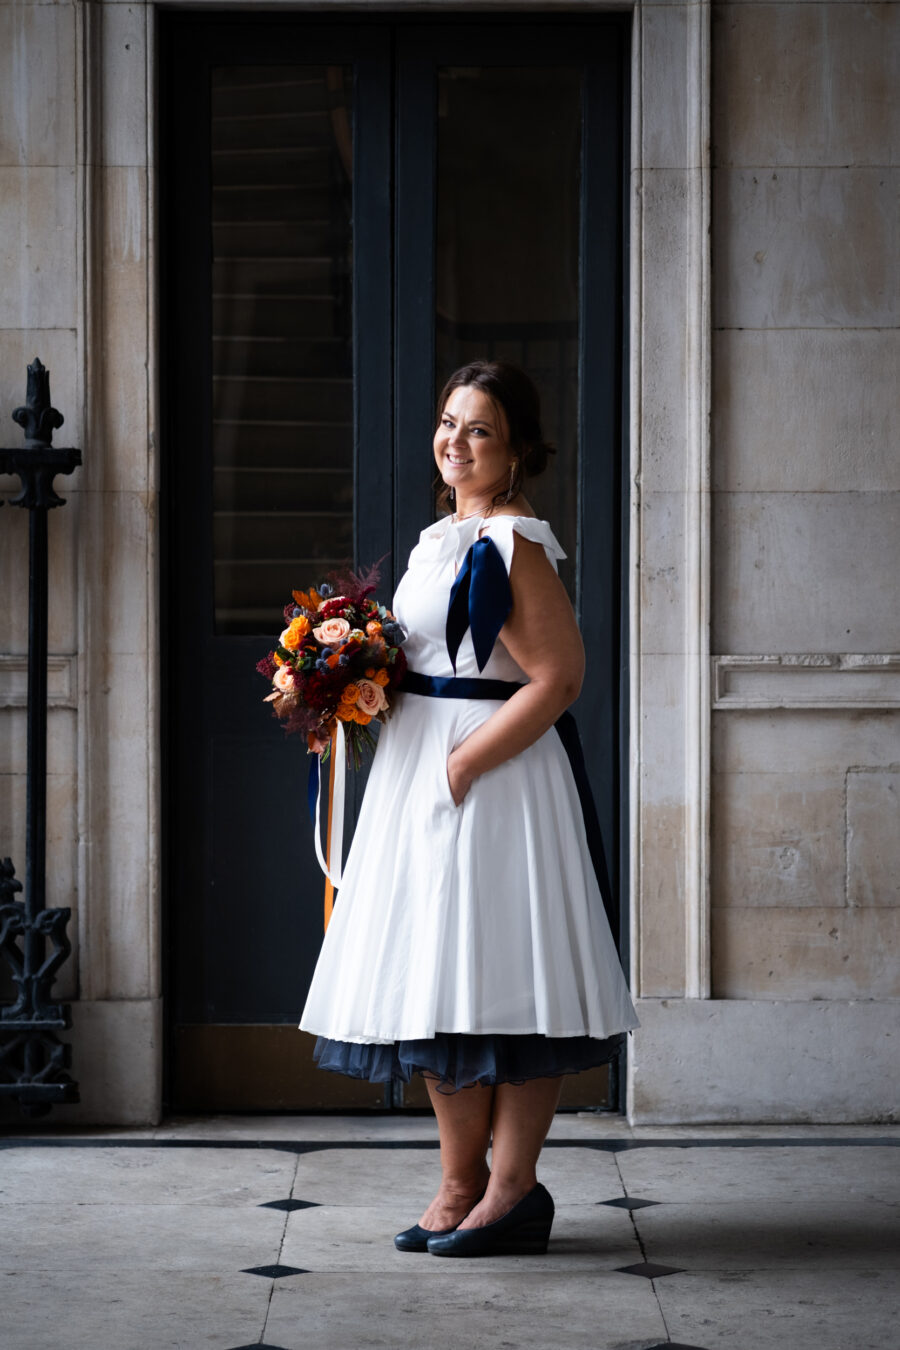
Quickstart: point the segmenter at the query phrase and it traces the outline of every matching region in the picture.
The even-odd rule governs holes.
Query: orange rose
[[[310,627],[309,621],[306,617],[301,615],[294,618],[287,628],[283,631],[279,640],[281,646],[294,652],[299,647],[303,638],[309,633]]]
[[[376,684],[382,687],[384,687],[388,685],[390,678],[388,672],[382,668],[375,673],[373,677]]]
[[[371,636],[376,636],[382,632],[382,624],[378,621],[371,621],[366,624],[366,632]]]
[[[349,705],[355,704],[359,698],[359,688],[357,684],[349,683],[345,687],[341,695],[341,701]]]
[[[354,711],[354,720],[361,725],[367,725],[372,719],[370,715],[364,713],[361,709],[357,708]]]

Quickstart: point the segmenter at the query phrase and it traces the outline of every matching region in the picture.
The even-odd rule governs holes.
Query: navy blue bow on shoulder
[[[451,590],[446,629],[447,649],[455,673],[458,651],[466,631],[470,628],[479,673],[484,669],[500,631],[512,608],[512,595],[506,568],[499,550],[490,538],[486,537],[475,541],[469,549]]]

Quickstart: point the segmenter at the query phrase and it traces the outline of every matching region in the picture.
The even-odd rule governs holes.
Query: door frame
[[[78,987],[74,1039],[83,1106],[58,1109],[60,1122],[156,1123],[161,1114],[162,1008],[160,734],[158,473],[161,432],[159,402],[158,56],[162,5],[80,6],[75,8],[74,111],[79,152],[72,174],[75,210],[77,323],[64,348],[72,391],[66,398],[88,448],[76,513],[75,565],[82,597],[75,620],[77,749],[73,759],[78,805]],[[662,8],[636,0],[620,8],[633,19],[629,223],[631,241],[627,529],[630,626],[630,801],[631,985],[642,1021],[629,1062],[628,1113],[633,1120],[692,1119],[692,1095],[706,1080],[671,1061],[671,1047],[694,1039],[711,1074],[737,1044],[696,1001],[709,999],[710,306],[710,6],[676,3]],[[517,4],[496,0],[491,12],[516,13]],[[738,1036],[753,1019],[739,1004]],[[677,509],[678,528],[666,526],[666,506]],[[342,5],[315,12],[348,18]],[[164,9],[188,8],[191,0],[169,0]]]
[[[271,32],[282,29],[279,63],[300,55],[312,65],[357,62],[356,98],[366,100],[367,116],[354,119],[354,200],[376,208],[354,213],[353,289],[354,297],[355,539],[360,558],[383,553],[383,519],[393,520],[395,574],[432,510],[432,466],[423,458],[420,474],[401,466],[401,446],[431,437],[435,391],[425,382],[403,382],[405,365],[434,367],[434,115],[437,66],[471,63],[471,17],[385,17],[348,28],[323,18],[175,15],[162,26],[161,79],[183,88],[193,75],[187,115],[170,123],[172,100],[161,98],[161,144],[188,135],[197,146],[177,162],[183,179],[164,178],[159,188],[164,241],[177,228],[197,234],[193,256],[203,256],[203,213],[181,213],[181,202],[208,191],[208,116],[204,116],[205,74],[232,54],[237,37],[246,63],[273,64]],[[514,32],[506,19],[478,24],[479,65],[534,66],[570,63],[574,48],[589,65],[583,124],[590,139],[582,147],[579,334],[579,497],[576,607],[587,644],[603,652],[602,636],[615,633],[604,668],[577,709],[584,739],[595,752],[592,779],[605,836],[612,883],[619,895],[623,963],[628,969],[628,581],[624,505],[620,508],[627,437],[628,232],[627,227],[628,25],[620,16],[554,18],[516,16]],[[191,489],[191,470],[163,457],[161,538],[164,779],[163,891],[173,896],[172,847],[178,816],[178,775],[168,772],[174,743],[187,732],[174,718],[170,682],[190,633],[175,634],[169,620],[172,548],[179,512],[191,513],[203,490]],[[200,440],[210,417],[211,364],[208,349],[193,363],[194,381],[173,393],[167,379],[173,364],[189,360],[192,351],[180,326],[166,321],[168,295],[194,288],[193,303],[209,324],[208,268],[172,270],[173,253],[163,245],[161,271],[163,410],[168,442]],[[359,455],[359,447],[390,434],[393,393],[394,492],[378,472],[378,456]],[[397,92],[395,171],[384,159],[393,111],[377,87],[385,75]],[[390,252],[391,204],[396,218],[392,278],[371,263]],[[171,951],[163,988],[169,991],[172,951],[168,908],[163,906],[163,943]],[[611,1069],[610,1104],[621,1110],[624,1078]],[[613,132],[590,114],[595,105],[614,108]],[[617,447],[588,467],[587,442]],[[175,1028],[171,998],[166,998],[166,1043],[171,1046]],[[194,1057],[195,1063],[217,1052],[211,1038]],[[166,1101],[170,1098],[172,1054],[165,1059]],[[615,775],[598,774],[595,764],[613,760]],[[218,1052],[223,1072],[229,1056],[224,1041]],[[584,586],[584,578],[605,578],[605,586]],[[389,377],[395,340],[396,359],[393,391]],[[604,380],[584,378],[591,369],[603,371]],[[608,183],[617,184],[616,200],[610,205]],[[600,239],[587,237],[599,222]]]

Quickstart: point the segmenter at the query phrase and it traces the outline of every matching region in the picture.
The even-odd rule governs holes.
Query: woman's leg
[[[467,1215],[486,1187],[490,1174],[486,1159],[490,1139],[492,1110],[496,1088],[475,1086],[452,1093],[440,1092],[434,1082],[426,1080],[430,1098],[439,1126],[442,1179],[438,1193],[419,1221],[423,1228],[437,1231],[454,1227]]]
[[[537,1161],[558,1104],[563,1081],[562,1077],[533,1079],[520,1085],[500,1084],[494,1090],[490,1181],[486,1193],[460,1226],[470,1228],[492,1223],[506,1213],[535,1186]]]

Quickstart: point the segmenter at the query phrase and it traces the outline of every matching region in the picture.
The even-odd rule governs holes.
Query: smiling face
[[[507,418],[502,408],[475,385],[455,387],[446,401],[434,438],[434,453],[437,466],[445,484],[456,491],[457,510],[461,515],[489,505],[497,495],[509,487],[511,466],[517,458],[510,448]]]

